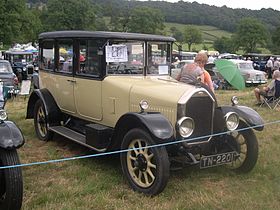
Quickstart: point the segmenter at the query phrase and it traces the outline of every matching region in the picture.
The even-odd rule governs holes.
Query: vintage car
[[[4,167],[21,164],[18,156],[17,149],[21,147],[24,143],[24,138],[19,128],[11,121],[7,120],[7,114],[4,108],[7,93],[4,92],[3,83],[4,82],[0,82],[0,167]],[[16,167],[14,168],[4,168],[0,169],[0,209],[11,210],[19,210],[21,209],[23,194],[23,183],[22,172],[20,167]]]
[[[71,140],[101,153],[112,151],[120,153],[121,168],[129,184],[134,190],[149,195],[159,194],[165,187],[169,179],[170,167],[177,166],[197,165],[202,169],[225,164],[230,168],[238,172],[249,172],[254,168],[258,157],[258,142],[253,130],[263,130],[263,121],[256,111],[244,106],[238,106],[236,98],[232,98],[232,105],[226,106],[219,106],[214,95],[200,83],[190,84],[181,83],[173,79],[170,72],[172,45],[175,39],[171,37],[156,35],[129,33],[82,31],[56,31],[39,34],[40,53],[39,58],[39,69],[40,89],[34,90],[29,98],[27,109],[27,119],[34,118],[34,128],[39,139],[46,141],[51,139],[54,133],[59,134]]]
[[[34,71],[33,58],[33,54],[32,52],[18,51],[5,51],[4,54],[4,59],[9,61],[12,67],[13,71],[17,76],[19,80],[19,81],[26,80],[32,75]]]
[[[8,86],[13,88],[14,87],[18,85],[18,79],[16,75],[14,74],[11,66],[9,62],[5,60],[0,60],[0,81],[2,81],[4,85],[4,86]]]
[[[238,69],[240,70],[241,74],[244,78],[246,86],[254,85],[263,84],[267,83],[267,77],[265,72],[259,70],[255,70],[253,67],[253,62],[249,60],[247,61],[236,59],[229,59],[234,63],[235,63]]]

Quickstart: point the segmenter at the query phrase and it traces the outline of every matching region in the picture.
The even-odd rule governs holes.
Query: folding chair
[[[279,80],[275,80],[275,84],[274,89],[275,89],[274,94],[273,96],[265,97],[263,97],[263,100],[260,106],[261,107],[265,105],[269,107],[271,109],[276,109],[277,106],[280,106],[280,82]]]
[[[280,82],[279,80],[275,80],[275,92],[274,99],[273,103],[274,105],[273,109],[276,109],[276,107],[280,106]]]

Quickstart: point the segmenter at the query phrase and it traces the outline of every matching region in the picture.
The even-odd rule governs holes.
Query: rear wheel
[[[0,171],[0,209],[11,210],[17,210],[21,208],[22,202],[23,190],[23,186],[21,168],[17,167],[18,168],[2,169]],[[8,150],[0,149],[0,166],[18,165],[20,163],[17,152],[14,148],[13,150]]]
[[[34,123],[35,129],[37,136],[40,140],[46,141],[51,140],[53,136],[53,131],[52,133],[49,129],[49,123],[46,114],[46,110],[41,100],[38,100],[35,105],[34,112]]]
[[[167,152],[164,147],[142,148],[151,145],[155,145],[155,143],[149,134],[144,130],[136,128],[129,131],[125,136],[123,140],[121,148],[123,149],[129,149],[129,151],[121,154],[121,160],[122,170],[128,181],[131,187],[136,191],[149,195],[155,195],[163,191],[168,181],[169,175],[169,166],[170,166]]]

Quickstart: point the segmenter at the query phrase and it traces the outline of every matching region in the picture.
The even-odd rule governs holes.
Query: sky
[[[243,8],[255,10],[259,10],[262,8],[271,8],[280,11],[280,1],[278,0],[196,0],[196,2],[200,3],[200,4],[204,3],[205,4],[212,5],[220,7],[225,5],[226,6],[232,8]],[[178,2],[178,0],[162,0],[160,1],[174,2]],[[191,0],[184,0],[182,1],[189,2],[195,2]]]

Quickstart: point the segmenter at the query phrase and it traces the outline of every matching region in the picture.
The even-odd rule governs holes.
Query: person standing
[[[274,57],[273,67],[273,71],[278,70],[279,70],[280,66],[280,62],[278,61],[277,57]]]
[[[266,72],[268,75],[268,79],[271,79],[272,77],[273,62],[272,60],[274,59],[271,57],[270,58],[267,62],[266,67]]]

